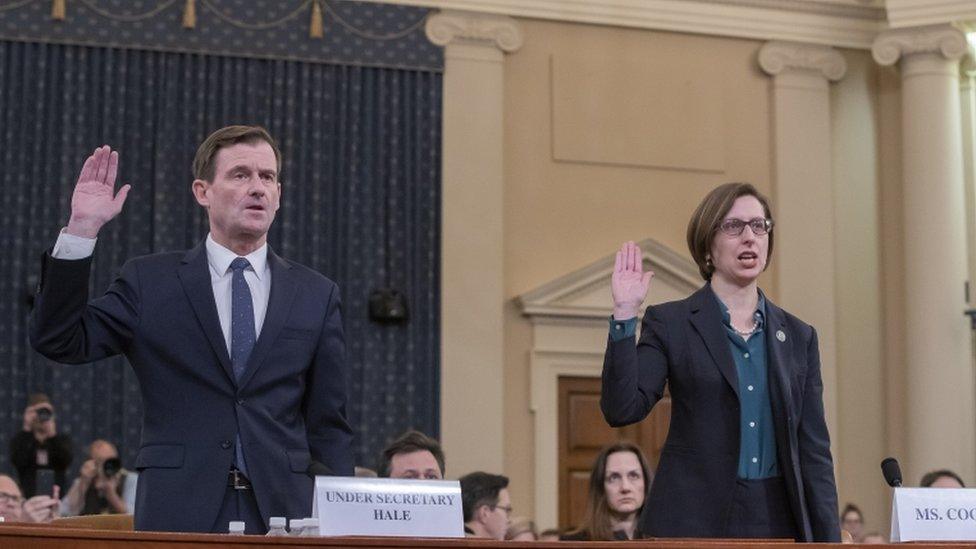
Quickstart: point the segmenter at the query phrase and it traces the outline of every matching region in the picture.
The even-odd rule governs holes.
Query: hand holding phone
[[[51,496],[54,494],[55,480],[54,470],[50,469],[36,469],[35,484],[35,495]]]

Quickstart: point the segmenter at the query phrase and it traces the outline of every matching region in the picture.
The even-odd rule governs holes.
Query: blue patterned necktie
[[[256,341],[256,336],[253,304],[250,289],[244,275],[244,269],[250,266],[248,260],[242,257],[238,257],[231,262],[230,267],[233,271],[232,287],[231,358],[235,380],[239,382],[244,372],[249,357]],[[239,432],[236,437],[235,452],[235,466],[247,476],[247,469]]]
[[[239,381],[243,373],[256,340],[254,315],[252,298],[249,286],[244,276],[244,270],[250,266],[248,260],[242,257],[238,257],[231,262],[230,267],[233,271],[232,290],[231,357],[235,379]]]

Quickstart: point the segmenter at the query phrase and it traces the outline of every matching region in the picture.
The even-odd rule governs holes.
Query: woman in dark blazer
[[[821,372],[816,330],[770,302],[756,285],[759,275],[766,269],[773,246],[773,220],[767,199],[748,183],[728,183],[709,192],[692,216],[687,232],[689,249],[706,283],[700,290],[683,300],[647,307],[639,339],[635,342],[637,314],[648,291],[653,273],[643,271],[641,250],[632,242],[625,243],[618,252],[612,282],[614,305],[602,379],[601,409],[609,425],[617,427],[642,421],[669,386],[672,403],[670,429],[638,528],[644,535],[656,537],[791,538],[802,541],[839,542],[836,488],[828,434],[823,413]]]

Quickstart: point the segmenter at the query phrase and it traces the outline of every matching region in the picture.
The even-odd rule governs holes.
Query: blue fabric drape
[[[344,0],[195,0],[195,24],[191,29],[183,26],[187,3],[181,0],[67,0],[67,13],[63,22],[52,18],[52,0],[0,0],[0,40],[52,43],[271,59],[285,59],[336,64],[443,71],[443,49],[430,42],[423,31],[429,8]],[[322,37],[310,37],[312,23],[317,20],[322,23]],[[314,13],[316,4],[321,14],[320,20]]]
[[[89,47],[0,41],[0,208],[0,296],[0,445],[0,470],[9,470],[8,440],[19,429],[28,392],[47,391],[58,409],[58,430],[72,434],[79,457],[84,443],[102,437],[119,444],[124,463],[131,465],[138,450],[141,406],[136,380],[122,358],[83,366],[56,366],[30,350],[27,337],[28,297],[36,282],[40,253],[51,246],[68,217],[70,193],[85,156],[105,142],[120,151],[120,182],[134,186],[121,216],[103,228],[96,250],[91,292],[101,294],[127,257],[190,247],[206,236],[207,221],[190,193],[190,164],[197,145],[215,128],[234,123],[265,125],[284,151],[282,205],[269,239],[277,253],[315,268],[338,283],[342,289],[350,371],[350,417],[356,432],[356,462],[370,465],[385,442],[410,426],[437,435],[439,425],[439,275],[441,74],[431,72]],[[409,297],[410,323],[385,327],[367,319],[368,292],[383,285],[398,288]]]

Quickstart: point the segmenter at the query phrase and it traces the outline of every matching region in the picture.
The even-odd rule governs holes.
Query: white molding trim
[[[445,46],[459,40],[491,43],[504,52],[510,53],[518,50],[523,45],[523,35],[519,26],[513,18],[477,13],[446,10],[432,15],[427,20],[425,27],[426,35],[431,42],[440,46]]]
[[[774,76],[789,70],[813,71],[821,74],[825,78],[832,81],[837,81],[844,77],[847,70],[847,65],[843,56],[832,47],[827,46],[778,41],[771,41],[763,45],[759,52],[758,59],[759,65],[766,73]]]
[[[976,23],[976,3],[972,0],[886,0],[887,20],[891,28],[911,27],[944,23],[962,23],[967,22]]]
[[[554,280],[516,298],[523,314],[532,317],[544,317],[549,320],[573,318],[606,320],[612,309],[608,293],[605,306],[578,305],[571,302],[571,298],[596,285],[606,285],[614,269],[615,254],[611,254],[583,268]],[[646,239],[637,243],[642,252],[645,269],[650,268],[656,273],[652,287],[664,281],[691,293],[699,288],[703,282],[694,263],[653,239]]]
[[[884,11],[876,1],[840,0],[375,0],[379,2],[548,20],[639,28],[765,40],[781,40],[869,50],[876,35],[886,27]]]
[[[548,528],[558,525],[559,459],[559,434],[558,395],[559,377],[566,376],[599,378],[602,371],[603,353],[586,353],[533,351],[531,361],[531,396],[535,435],[535,500],[534,521]]]
[[[872,48],[872,53],[876,62],[882,65],[894,65],[901,57],[912,54],[927,53],[938,53],[950,60],[958,60],[969,51],[969,45],[965,33],[952,25],[935,25],[925,27],[884,31],[878,36]]]

